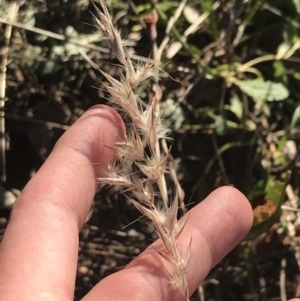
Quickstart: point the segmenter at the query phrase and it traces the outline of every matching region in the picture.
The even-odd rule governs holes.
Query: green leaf
[[[300,72],[293,72],[292,75],[296,80],[300,80]]]
[[[285,68],[282,62],[280,61],[274,61],[273,65],[274,71],[274,75],[276,78],[280,78],[285,75]]]
[[[35,17],[36,12],[34,10],[30,10],[30,9],[26,11],[25,12],[23,22],[27,25],[31,26],[35,26],[36,25],[36,21]]]
[[[181,107],[171,99],[167,99],[166,101],[161,103],[161,107],[160,111],[162,118],[166,118],[170,120],[171,120],[175,130],[176,130],[180,129],[185,119],[184,113]]]
[[[261,195],[257,196],[252,202],[254,219],[252,227],[245,240],[249,240],[254,239],[260,235],[265,232],[276,222],[278,218],[280,213],[280,209],[284,199],[285,195],[285,190],[289,182],[289,173],[287,173],[284,182],[280,181],[273,181],[268,185],[266,194],[265,196]]]
[[[282,152],[286,144],[287,140],[287,134],[283,135],[281,139],[280,139],[278,144],[277,151]]]
[[[266,101],[281,101],[287,98],[289,94],[288,90],[287,89],[282,83],[278,83],[269,81],[251,80],[247,80],[245,81],[240,81],[239,83],[239,87],[244,93],[253,98],[254,101],[261,104],[265,102]]]
[[[151,4],[149,3],[143,3],[145,4],[138,5],[136,8],[137,12],[140,13],[141,13],[147,10],[151,9]]]
[[[291,124],[290,123],[290,128],[293,129],[296,125],[299,120],[300,116],[300,106],[296,106],[298,107],[296,108],[292,117]]]
[[[242,103],[238,97],[237,96],[233,96],[230,100],[230,110],[240,119],[242,118],[243,112],[243,107]]]
[[[300,0],[293,0],[293,3],[295,7],[298,14],[300,13]]]
[[[53,73],[55,69],[56,66],[56,62],[52,60],[49,60],[47,61],[43,64],[41,64],[42,68],[41,73],[44,75],[48,75]]]
[[[268,117],[271,115],[270,108],[267,104],[267,102],[266,104],[265,102],[261,104],[261,111]]]
[[[166,12],[171,9],[177,6],[175,2],[160,2],[162,3],[158,3],[157,5],[162,11]]]
[[[218,135],[222,136],[224,135],[226,130],[226,126],[225,119],[224,120],[223,116],[216,116],[215,119],[215,128]]]

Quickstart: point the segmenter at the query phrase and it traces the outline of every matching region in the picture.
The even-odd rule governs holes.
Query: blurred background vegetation
[[[300,219],[299,208],[300,74],[300,0],[294,0],[169,0],[149,1],[131,0],[108,0],[107,4],[112,14],[114,22],[124,36],[131,41],[132,58],[138,62],[153,59],[156,45],[162,45],[161,70],[162,79],[154,86],[162,92],[161,114],[172,123],[172,153],[176,170],[186,194],[186,204],[189,208],[197,204],[214,189],[223,185],[233,185],[242,191],[252,202],[256,223],[250,240],[241,244],[215,268],[195,295],[193,300],[285,300],[294,296],[300,297]],[[0,109],[5,112],[5,119],[0,116],[2,153],[0,157],[2,166],[1,173],[3,195],[0,213],[1,236],[4,231],[13,201],[7,201],[8,195],[13,199],[42,164],[63,132],[94,104],[106,103],[107,94],[104,88],[102,75],[92,66],[91,61],[113,76],[119,76],[117,62],[95,28],[93,18],[94,7],[89,0],[54,0],[8,1],[0,0]],[[119,269],[146,247],[155,237],[155,233],[142,222],[131,223],[139,216],[129,203],[118,201],[116,196],[96,196],[95,205],[81,234],[76,293],[77,300],[103,277]],[[140,96],[146,100],[153,91],[146,83],[140,90]]]

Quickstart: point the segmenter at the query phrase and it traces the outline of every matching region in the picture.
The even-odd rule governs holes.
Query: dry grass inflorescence
[[[113,25],[111,17],[105,3],[101,0],[102,11],[97,8],[96,24],[101,33],[107,40],[113,53],[121,65],[119,78],[114,78],[100,70],[108,82],[106,87],[110,95],[110,101],[117,109],[124,118],[127,138],[116,145],[115,150],[119,160],[113,165],[109,166],[106,176],[98,179],[100,183],[108,185],[114,191],[124,194],[140,212],[144,216],[150,219],[158,235],[161,239],[164,247],[156,250],[164,263],[166,273],[173,287],[179,290],[188,301],[189,293],[186,276],[190,256],[189,251],[183,252],[177,244],[177,240],[183,229],[187,219],[179,223],[178,216],[179,193],[180,189],[176,180],[174,181],[173,189],[168,190],[166,176],[174,173],[171,164],[170,154],[165,142],[168,137],[169,129],[165,121],[161,119],[159,112],[159,101],[154,95],[147,104],[137,94],[137,88],[143,83],[152,79],[157,80],[158,68],[150,63],[135,63],[130,59],[126,41],[122,40],[119,33]],[[171,175],[170,179],[174,179]]]

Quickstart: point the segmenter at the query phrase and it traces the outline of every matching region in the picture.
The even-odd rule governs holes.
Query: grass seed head
[[[128,54],[127,43],[122,40],[118,31],[114,28],[111,18],[103,0],[99,0],[103,11],[97,8],[97,16],[96,23],[100,32],[107,40],[112,51],[121,64],[120,73],[117,79],[102,71],[102,75],[109,81],[106,87],[111,96],[110,100],[125,117],[127,130],[127,139],[116,144],[116,151],[118,158],[117,164],[109,167],[106,176],[98,179],[102,183],[109,185],[112,191],[122,192],[140,212],[151,220],[158,235],[162,240],[164,248],[157,251],[165,262],[168,263],[165,269],[172,285],[177,289],[188,299],[188,288],[186,280],[186,275],[189,257],[183,257],[179,251],[176,241],[182,231],[186,221],[179,223],[177,219],[178,203],[177,193],[172,201],[168,200],[168,191],[165,178],[171,169],[170,162],[170,150],[162,151],[162,139],[168,139],[169,129],[165,122],[161,119],[159,112],[159,104],[160,96],[154,97],[146,104],[138,97],[136,88],[153,78],[157,80],[158,69],[149,63],[133,63]],[[178,184],[175,182],[175,189]]]

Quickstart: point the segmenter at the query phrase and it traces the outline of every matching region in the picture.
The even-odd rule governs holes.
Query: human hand
[[[104,171],[106,166],[114,161],[114,155],[111,150],[115,142],[123,138],[125,130],[122,120],[116,112],[106,106],[98,105],[86,112],[59,140],[49,158],[27,185],[15,204],[0,249],[0,300],[21,301],[65,301],[73,300],[78,252],[78,234],[84,222],[92,203],[97,186],[95,179],[98,175],[93,168],[93,163],[100,163],[100,173]],[[194,291],[204,279],[210,270],[214,266],[244,238],[252,224],[252,211],[249,202],[239,191],[230,187],[223,187],[215,191],[189,212],[188,221],[179,239],[179,244],[183,250],[187,249],[192,236],[190,265],[187,274],[190,292]],[[95,286],[82,300],[87,301],[104,300],[133,301],[168,301],[183,300],[182,296],[171,288],[158,253],[151,246],[121,271],[106,278]],[[155,245],[160,245],[158,240]]]

